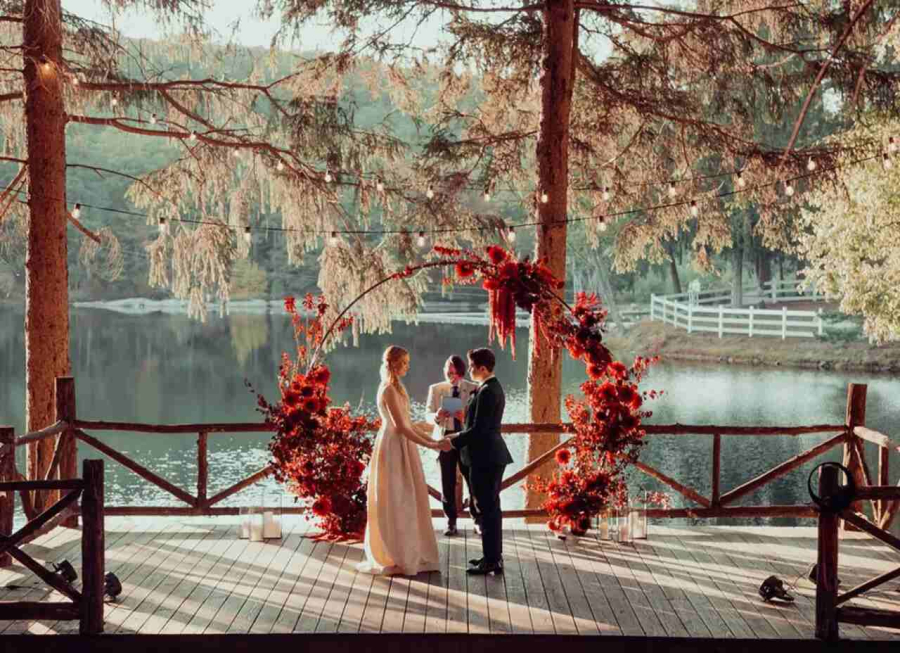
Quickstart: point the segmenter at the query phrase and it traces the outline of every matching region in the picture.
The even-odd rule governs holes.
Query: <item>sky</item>
[[[225,40],[232,32],[236,24],[241,25],[236,38],[242,45],[268,47],[280,24],[278,17],[265,21],[253,17],[254,0],[210,0],[213,7],[206,17],[209,26]],[[115,25],[126,37],[141,38],[159,38],[164,34],[149,12],[129,11],[119,12],[115,20]],[[310,25],[303,28],[298,48],[305,50],[330,50],[332,44],[340,42],[340,38],[331,31],[323,17],[318,25]],[[63,9],[84,18],[108,25],[112,24],[109,10],[101,0],[62,0]],[[440,38],[441,25],[439,20],[425,26],[416,39],[418,45],[427,46],[432,45]]]

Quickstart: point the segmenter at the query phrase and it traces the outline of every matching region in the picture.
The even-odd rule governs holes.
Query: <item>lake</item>
[[[276,375],[281,351],[293,349],[292,328],[285,314],[211,316],[205,325],[181,315],[125,315],[99,309],[72,309],[71,352],[79,416],[83,418],[158,423],[244,422],[261,420],[245,379],[271,399],[276,397]],[[653,368],[641,387],[665,391],[663,397],[645,405],[655,412],[651,422],[735,425],[796,425],[843,422],[848,382],[869,383],[867,425],[891,436],[900,413],[900,381],[890,375],[664,362]],[[486,344],[487,327],[396,323],[392,335],[362,336],[360,348],[344,347],[329,354],[335,402],[372,407],[381,355],[387,344],[399,344],[411,352],[411,370],[405,381],[420,418],[429,384],[441,380],[443,363],[448,355]],[[108,433],[101,439],[193,493],[196,481],[196,436]],[[821,441],[824,437],[724,437],[721,477],[724,492]],[[711,437],[651,436],[641,460],[710,496]],[[0,422],[24,431],[24,339],[22,310],[0,306],[0,362],[5,390],[0,396]],[[268,434],[209,437],[210,496],[266,464]],[[520,329],[516,361],[508,352],[498,352],[497,373],[507,392],[506,421],[526,422],[527,330]],[[107,504],[183,505],[168,494],[149,485],[114,462],[107,460]],[[806,477],[821,460],[840,460],[839,448],[744,498],[745,505],[807,503]],[[584,379],[583,366],[567,359],[564,368],[566,390],[573,393]],[[440,487],[436,453],[422,450],[423,461],[430,484]],[[525,461],[526,437],[514,435],[509,439],[517,470]],[[503,495],[505,509],[522,508],[524,493],[513,488]],[[224,505],[254,503],[260,490],[252,489],[231,497]],[[656,482],[641,475],[631,486],[662,490]],[[873,471],[878,462],[873,445],[867,453]],[[80,456],[99,457],[97,453],[80,444]],[[24,449],[17,452],[18,469],[25,470]],[[900,464],[895,451],[892,462],[893,479]],[[792,520],[778,519],[769,523],[790,524]],[[258,487],[277,489],[272,481]],[[676,495],[674,506],[684,505]]]

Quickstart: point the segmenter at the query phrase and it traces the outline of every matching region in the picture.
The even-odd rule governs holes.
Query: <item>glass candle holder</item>
[[[263,509],[256,507],[250,509],[249,538],[250,542],[258,542],[263,541],[263,523],[264,513]]]
[[[629,543],[633,541],[631,518],[631,508],[626,505],[618,511],[619,513],[617,535],[617,541],[621,543]]]
[[[264,493],[263,504],[263,539],[282,539],[283,502],[283,493],[276,490],[271,490]]]
[[[610,540],[610,531],[609,510],[604,510],[599,512],[595,519],[595,527],[598,533],[599,539],[604,540]]]
[[[633,508],[631,513],[632,535],[633,539],[648,539],[648,530],[649,524],[647,515],[648,503],[648,492],[642,492],[637,499],[637,505]]]
[[[249,539],[250,535],[251,512],[251,508],[242,505],[239,509],[239,518],[238,535],[239,539]]]

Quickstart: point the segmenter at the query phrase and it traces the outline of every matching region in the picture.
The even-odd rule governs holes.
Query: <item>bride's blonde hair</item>
[[[385,351],[382,357],[382,364],[380,370],[382,385],[386,386],[389,385],[394,387],[405,396],[407,396],[407,392],[398,375],[397,372],[404,358],[408,358],[409,354],[407,350],[399,346],[391,345]]]

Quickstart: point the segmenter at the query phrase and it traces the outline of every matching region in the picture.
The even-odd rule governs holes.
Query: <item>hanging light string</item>
[[[794,182],[814,177],[845,168],[854,167],[879,158],[887,171],[893,166],[891,155],[898,150],[892,136],[888,148],[875,154],[859,158],[843,164],[821,168],[816,165],[808,165],[806,173],[748,187],[742,180],[741,173],[735,173],[736,181],[735,188],[724,191],[713,190],[700,192],[687,199],[662,203],[654,205],[585,216],[572,217],[546,222],[536,220],[503,225],[459,227],[371,229],[311,229],[275,226],[227,225],[217,221],[180,217],[174,218],[158,217],[158,223],[161,233],[168,234],[170,222],[200,225],[211,225],[233,230],[237,233],[243,232],[245,240],[252,241],[252,232],[268,232],[297,233],[316,236],[328,236],[328,244],[337,245],[341,235],[373,236],[404,235],[410,237],[416,232],[418,245],[424,248],[428,235],[481,232],[498,230],[505,231],[510,242],[516,239],[516,229],[534,226],[552,227],[587,221],[599,221],[603,230],[611,219],[637,214],[648,213],[686,206],[693,218],[699,217],[702,196],[706,196],[707,200],[731,197],[770,187],[780,186],[785,196],[792,197],[795,191]],[[148,213],[76,202],[71,212],[76,219],[87,209],[146,219],[151,217]],[[541,192],[535,200],[545,204],[549,198],[546,192]],[[669,197],[678,196],[671,191],[675,182],[664,182],[670,185]],[[28,191],[18,189],[13,192],[28,196]],[[520,204],[520,202],[506,202],[506,204]]]

